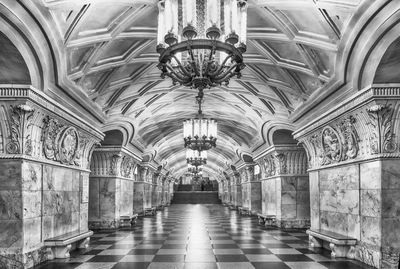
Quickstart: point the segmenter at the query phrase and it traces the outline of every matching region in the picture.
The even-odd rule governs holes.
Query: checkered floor
[[[128,269],[144,268],[179,269],[183,268],[194,269],[212,269],[216,268],[225,269],[269,268],[274,269],[322,269],[371,268],[354,261],[343,259],[331,259],[328,252],[308,249],[307,237],[305,233],[297,230],[287,231],[260,226],[254,217],[239,216],[236,212],[219,205],[173,205],[156,215],[139,219],[135,227],[114,231],[101,231],[94,234],[91,240],[91,249],[84,253],[72,252],[70,260],[57,260],[41,265],[40,269]]]

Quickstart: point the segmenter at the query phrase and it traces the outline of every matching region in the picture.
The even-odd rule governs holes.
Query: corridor
[[[72,252],[69,260],[58,260],[46,263],[38,268],[43,269],[130,269],[145,268],[176,269],[182,268],[195,269],[246,269],[250,268],[263,269],[322,269],[371,268],[354,260],[338,259],[331,259],[328,252],[308,249],[308,236],[299,230],[285,231],[275,228],[266,228],[259,225],[256,217],[239,216],[236,211],[232,211],[221,205],[173,205],[162,211],[158,211],[156,216],[140,218],[134,227],[119,230],[96,232],[91,239],[91,247],[84,253]]]

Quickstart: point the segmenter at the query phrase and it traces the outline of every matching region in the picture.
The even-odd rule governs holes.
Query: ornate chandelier
[[[207,163],[207,153],[206,151],[202,151],[192,150],[188,149],[186,152],[186,157],[187,163],[193,166],[197,167]]]
[[[241,77],[241,71],[245,66],[242,55],[246,50],[247,18],[247,0],[159,0],[158,32],[157,51],[160,55],[158,68],[162,71],[161,78],[170,77],[174,84],[178,83],[182,85],[198,89],[208,88],[229,83],[229,79],[234,76]]]
[[[184,146],[192,150],[200,152],[211,149],[212,147],[216,147],[217,133],[217,121],[212,119],[203,118],[202,110],[201,109],[201,105],[203,98],[203,91],[199,89],[199,93],[196,99],[199,106],[198,111],[198,117],[194,119],[185,120],[183,124],[184,136]]]

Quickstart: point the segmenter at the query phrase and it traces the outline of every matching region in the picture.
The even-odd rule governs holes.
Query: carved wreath
[[[43,151],[46,158],[52,160],[58,161],[62,163],[71,165],[76,164],[75,162],[79,154],[79,148],[80,142],[79,135],[77,131],[74,127],[65,127],[56,120],[48,117],[44,119],[45,125],[43,137]]]

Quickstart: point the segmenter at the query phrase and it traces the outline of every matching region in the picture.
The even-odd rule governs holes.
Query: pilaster
[[[239,169],[239,171],[241,182],[242,206],[244,207],[248,207],[252,214],[256,214],[261,212],[261,199],[262,201],[261,192],[261,182],[255,177],[254,170],[255,162],[250,164],[246,164]]]
[[[120,217],[132,215],[133,211],[134,182],[135,178],[134,172],[139,160],[129,151],[122,147],[103,146],[95,149],[93,153],[90,178],[90,193],[89,223],[90,229],[114,229],[120,227]]]
[[[311,226],[314,230],[319,228],[356,238],[358,242],[356,249],[356,258],[361,261],[377,268],[397,268],[399,263],[400,245],[400,219],[398,202],[400,198],[400,186],[398,179],[400,175],[399,162],[400,152],[399,147],[400,139],[397,135],[400,131],[399,119],[400,97],[400,88],[394,87],[372,87],[359,92],[343,103],[323,114],[297,131],[295,135],[307,150],[310,175],[311,209]]]
[[[261,170],[262,208],[262,213],[268,215],[275,215],[277,220],[276,224],[280,227],[289,228],[304,228],[310,226],[309,189],[309,181],[307,173],[307,161],[306,154],[303,148],[296,145],[277,145],[270,148],[265,155],[258,159],[257,162],[260,166]]]
[[[88,184],[91,155],[95,145],[102,139],[102,133],[93,126],[81,120],[70,111],[57,104],[40,92],[31,87],[11,88],[0,88],[0,194],[0,255],[10,258],[14,264],[18,264],[17,268],[29,268],[48,259],[43,244],[44,240],[70,232],[78,231],[83,232],[88,231]]]

